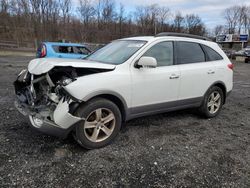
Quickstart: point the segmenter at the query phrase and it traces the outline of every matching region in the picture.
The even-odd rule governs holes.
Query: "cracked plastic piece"
[[[72,125],[83,119],[78,117],[77,117],[70,114],[69,111],[69,104],[68,102],[61,99],[56,108],[53,115],[54,120],[56,124],[64,129],[66,129],[70,127]]]

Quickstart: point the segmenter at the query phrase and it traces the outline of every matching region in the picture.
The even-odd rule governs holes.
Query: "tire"
[[[111,143],[118,134],[121,128],[122,119],[120,110],[114,103],[106,99],[101,98],[97,98],[89,101],[80,106],[77,110],[76,113],[77,116],[85,119],[85,120],[78,122],[76,125],[74,138],[81,146],[87,149],[95,149],[103,147]]]
[[[205,95],[201,106],[200,106],[199,110],[201,114],[202,115],[206,118],[212,118],[218,115],[220,112],[222,108],[225,97],[221,88],[216,86],[214,86],[210,88]],[[219,97],[218,99],[216,98]]]

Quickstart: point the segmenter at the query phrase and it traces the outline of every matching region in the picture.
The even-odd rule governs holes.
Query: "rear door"
[[[202,97],[210,86],[216,81],[216,70],[215,65],[213,61],[207,61],[207,56],[202,47],[199,43],[183,41],[176,41],[176,55],[177,63],[179,66],[181,74],[180,78],[180,85],[179,100],[190,99],[196,100],[198,101],[202,99]]]
[[[212,48],[206,45],[202,45],[202,47],[206,53],[207,55],[207,62],[213,62],[215,66],[215,75],[217,79],[218,82],[221,82],[225,84],[227,91],[230,91],[232,88],[232,69],[231,69],[227,66],[232,63],[230,61],[228,58],[224,59],[218,52],[218,50],[221,50],[218,45],[211,46],[214,48]]]

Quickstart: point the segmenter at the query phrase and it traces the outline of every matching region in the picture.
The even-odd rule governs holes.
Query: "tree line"
[[[78,0],[77,4],[72,2],[72,0],[0,0],[0,39],[10,40],[14,40],[20,43],[24,41],[57,41],[61,39],[65,39],[74,42],[82,42],[105,43],[115,39],[129,36],[144,35],[153,35],[157,33],[165,31],[180,32],[202,35],[206,35],[206,28],[200,17],[194,14],[190,14],[184,15],[179,12],[175,13],[171,12],[170,8],[156,4],[145,6],[139,6],[129,12],[123,4],[118,4],[113,0]]]
[[[217,25],[214,30],[214,34],[216,35],[221,34],[238,34],[242,33],[249,34],[250,32],[250,6],[242,5],[241,6],[237,5],[225,9],[222,13],[222,15],[226,21],[224,25]]]

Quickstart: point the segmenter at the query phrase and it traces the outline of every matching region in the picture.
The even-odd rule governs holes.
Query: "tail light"
[[[229,69],[233,70],[234,66],[232,63],[227,65]]]
[[[46,56],[46,46],[44,45],[42,45],[40,56],[42,58]]]

